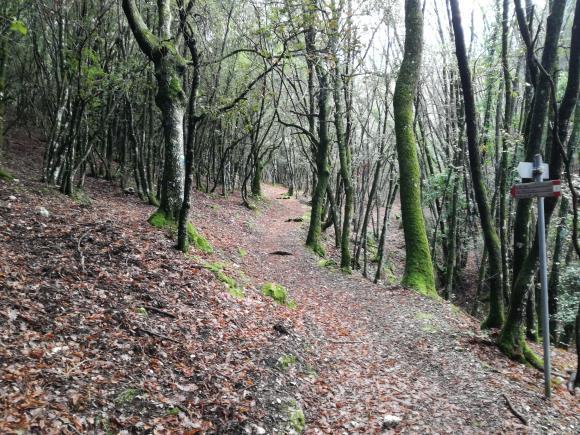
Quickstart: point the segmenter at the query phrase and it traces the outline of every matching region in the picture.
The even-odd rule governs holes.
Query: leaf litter
[[[318,266],[318,259],[302,246],[306,224],[285,220],[305,214],[306,206],[296,199],[276,200],[284,195],[282,187],[264,186],[266,199],[258,213],[244,208],[238,195],[222,198],[195,192],[193,223],[217,250],[214,254],[183,255],[175,250],[172,236],[149,226],[145,220],[155,210],[103,180],[87,179],[89,202],[77,203],[38,182],[41,142],[19,138],[10,142],[7,158],[19,181],[0,182],[0,432],[63,433],[289,433],[302,428],[293,426],[304,420],[306,433],[476,433],[579,432],[579,402],[557,384],[550,404],[542,399],[541,373],[506,359],[495,347],[487,345],[476,320],[455,310],[450,304],[429,300],[397,286],[376,286],[356,274],[348,277],[333,269]],[[244,299],[232,297],[213,273],[202,265],[215,261],[246,290]],[[284,286],[297,305],[292,309],[277,304],[259,290],[268,281]],[[555,368],[561,372],[574,363],[570,353],[556,351]],[[503,394],[528,418],[526,427],[507,409]],[[292,256],[271,256],[274,251],[293,252]],[[280,359],[293,360],[280,369]],[[36,213],[39,206],[50,213]]]

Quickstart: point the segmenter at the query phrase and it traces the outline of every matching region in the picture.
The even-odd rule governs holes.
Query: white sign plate
[[[530,179],[534,178],[533,171],[535,165],[531,162],[520,162],[517,167],[517,170],[521,178],[526,178]],[[546,163],[542,163],[542,179],[549,180],[549,165]]]

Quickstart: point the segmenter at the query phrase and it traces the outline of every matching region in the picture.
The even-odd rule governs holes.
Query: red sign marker
[[[551,181],[539,182],[525,183],[513,185],[510,190],[511,196],[519,199],[539,197],[560,197],[561,191],[560,180],[549,180]]]

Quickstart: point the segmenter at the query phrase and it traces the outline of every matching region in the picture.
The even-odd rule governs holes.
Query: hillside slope
[[[387,288],[374,285],[358,275],[345,276],[303,248],[305,225],[286,220],[303,215],[308,209],[297,199],[282,199],[283,187],[264,186],[265,198],[256,212],[245,209],[236,195],[224,198],[195,193],[193,223],[214,247],[214,253],[183,255],[173,249],[172,235],[149,226],[145,221],[154,209],[103,180],[87,180],[87,196],[73,201],[38,182],[42,143],[13,137],[8,148],[8,168],[18,180],[0,182],[0,432],[67,433],[103,432],[118,433],[287,433],[305,428],[307,433],[379,433],[387,428],[385,415],[402,418],[394,431],[408,433],[577,432],[580,425],[579,402],[558,385],[551,404],[542,399],[541,373],[505,359],[478,330],[478,322],[446,303],[429,300],[397,286]],[[279,305],[261,293],[265,283],[283,284],[297,305],[294,309]],[[574,362],[569,353],[557,352],[554,367],[560,373]],[[529,420],[526,427],[508,410],[503,395]],[[280,250],[292,255],[271,255]]]

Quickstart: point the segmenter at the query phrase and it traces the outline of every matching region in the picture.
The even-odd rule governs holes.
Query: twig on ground
[[[523,424],[527,426],[528,422],[526,418],[514,408],[507,396],[503,393],[503,398],[504,398],[509,409],[515,417],[517,417]]]
[[[160,315],[175,319],[177,316],[171,313],[167,312],[155,307],[146,305],[144,307],[146,310],[154,312]]]
[[[84,274],[86,273],[85,264],[85,258],[82,252],[81,248],[81,244],[83,240],[88,234],[91,231],[89,230],[82,234],[81,236],[78,240],[77,245],[77,251],[79,254],[80,258],[80,262],[82,273]]]
[[[160,338],[164,340],[170,341],[178,344],[182,344],[179,341],[165,335],[161,334],[142,328],[138,327],[137,329],[136,327],[136,331],[139,331],[154,337]]]

